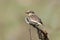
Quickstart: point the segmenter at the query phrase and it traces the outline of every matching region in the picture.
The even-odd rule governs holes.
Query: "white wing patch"
[[[26,23],[28,23],[29,25],[29,23],[26,17],[25,18]]]
[[[36,23],[40,25],[42,25],[42,24],[34,20],[31,20],[31,21]]]

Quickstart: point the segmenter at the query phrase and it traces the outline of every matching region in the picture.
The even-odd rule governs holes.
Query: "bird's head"
[[[27,15],[31,15],[35,14],[34,11],[29,10],[25,12]]]

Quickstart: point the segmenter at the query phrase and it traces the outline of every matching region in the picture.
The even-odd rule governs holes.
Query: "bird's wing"
[[[34,15],[30,15],[29,18],[31,21],[41,23],[39,24],[43,24],[41,20],[38,16]]]

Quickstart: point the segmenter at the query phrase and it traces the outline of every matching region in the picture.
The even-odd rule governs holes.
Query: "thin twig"
[[[30,40],[32,40],[31,31],[31,26],[29,29],[30,36]]]

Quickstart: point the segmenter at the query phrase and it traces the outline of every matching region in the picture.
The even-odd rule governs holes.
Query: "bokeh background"
[[[31,27],[31,30],[32,40],[39,40],[38,37],[36,29],[35,29],[29,25],[25,23],[25,19],[24,21],[25,15],[25,11],[27,10],[31,10],[35,11],[36,15],[37,15],[41,18],[43,22],[46,27],[47,33],[48,31],[49,39],[52,40],[60,40],[60,0],[0,0],[0,40],[30,40],[29,28]]]

